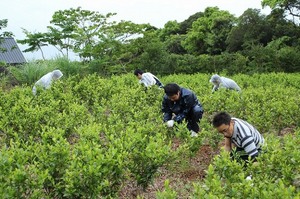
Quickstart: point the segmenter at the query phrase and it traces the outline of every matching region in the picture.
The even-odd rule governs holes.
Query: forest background
[[[299,10],[297,1],[262,1],[262,6],[269,6],[272,10],[269,15],[261,14],[259,9],[247,9],[242,15],[237,18],[227,11],[221,10],[217,7],[208,7],[202,12],[195,13],[182,22],[172,21],[167,22],[163,28],[157,28],[147,24],[135,24],[130,21],[124,21],[116,22],[109,19],[117,13],[102,14],[98,12],[80,9],[80,7],[56,11],[53,15],[47,32],[32,33],[24,29],[25,39],[16,42],[30,46],[24,52],[39,51],[43,56],[43,46],[53,46],[59,50],[61,57],[68,59],[71,51],[78,54],[81,60],[74,63],[84,70],[80,73],[96,73],[106,76],[131,72],[136,68],[140,68],[158,75],[181,73],[191,74],[196,73],[210,73],[223,72],[229,74],[243,73],[248,74],[263,72],[299,72],[300,63],[299,50]],[[0,25],[2,31],[8,24],[7,19],[2,19]],[[13,36],[13,32],[0,32],[0,37]],[[37,76],[42,76],[38,72]]]

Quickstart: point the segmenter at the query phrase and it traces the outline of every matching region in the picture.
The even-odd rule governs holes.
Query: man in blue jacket
[[[162,111],[164,114],[163,119],[166,123],[168,127],[173,127],[175,122],[180,123],[184,120],[188,121],[187,122],[187,127],[190,132],[192,137],[197,136],[200,130],[199,123],[201,118],[203,114],[203,110],[202,106],[198,100],[196,95],[192,91],[185,88],[182,88],[178,85],[174,83],[166,84],[164,88],[165,94],[162,103]]]

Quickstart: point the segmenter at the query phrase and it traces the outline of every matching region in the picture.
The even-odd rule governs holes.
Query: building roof
[[[24,56],[18,46],[14,38],[9,37],[11,38],[4,38],[0,40],[0,62],[4,62],[8,64],[21,64],[26,62],[26,60]]]

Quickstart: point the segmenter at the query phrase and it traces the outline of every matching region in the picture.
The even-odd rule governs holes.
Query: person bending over
[[[203,110],[202,106],[196,96],[191,90],[181,87],[175,83],[170,83],[164,86],[165,95],[164,95],[162,103],[163,121],[167,123],[168,127],[173,127],[174,122],[180,123],[184,120],[188,121],[187,122],[187,127],[190,132],[192,137],[197,136],[200,130],[199,123],[204,111]]]
[[[149,72],[144,73],[142,70],[138,69],[137,68],[134,72],[134,75],[139,79],[139,83],[144,85],[146,88],[152,86],[152,85],[156,85],[160,88],[163,88],[163,84],[161,82],[156,76]]]
[[[220,88],[223,88],[231,90],[235,90],[239,92],[241,91],[241,89],[234,80],[224,77],[219,76],[219,75],[216,74],[211,77],[210,82],[214,85],[212,91],[212,93],[216,91]]]
[[[225,150],[231,152],[231,158],[236,153],[240,159],[244,160],[248,160],[249,158],[255,161],[257,156],[261,153],[261,148],[264,143],[264,139],[260,132],[252,125],[245,121],[244,120],[232,117],[226,112],[219,112],[214,116],[213,121],[213,125],[219,133],[223,134],[225,141]]]
[[[59,79],[63,76],[63,73],[59,70],[53,70],[53,71],[46,74],[39,79],[34,85],[32,91],[33,95],[36,95],[37,91],[37,87],[42,87],[43,89],[47,89],[51,87],[52,82]]]

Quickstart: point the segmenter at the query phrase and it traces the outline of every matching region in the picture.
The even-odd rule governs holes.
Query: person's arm
[[[218,90],[219,86],[219,85],[214,84],[212,91],[212,93]]]
[[[166,122],[167,122],[167,121],[172,119],[172,112],[168,104],[166,97],[163,98],[162,107],[162,111],[164,115],[163,116],[163,121]]]
[[[224,149],[229,152],[230,152],[232,148],[231,145],[231,139],[226,137],[225,138],[225,142]]]
[[[37,90],[35,84],[32,89],[33,96],[34,94],[35,96],[37,91],[35,90]]]
[[[154,75],[152,75],[152,76],[156,82],[156,86],[157,85],[161,88],[164,86],[162,82]]]
[[[240,92],[241,90],[241,88],[237,85],[239,84],[235,83],[235,89]]]

